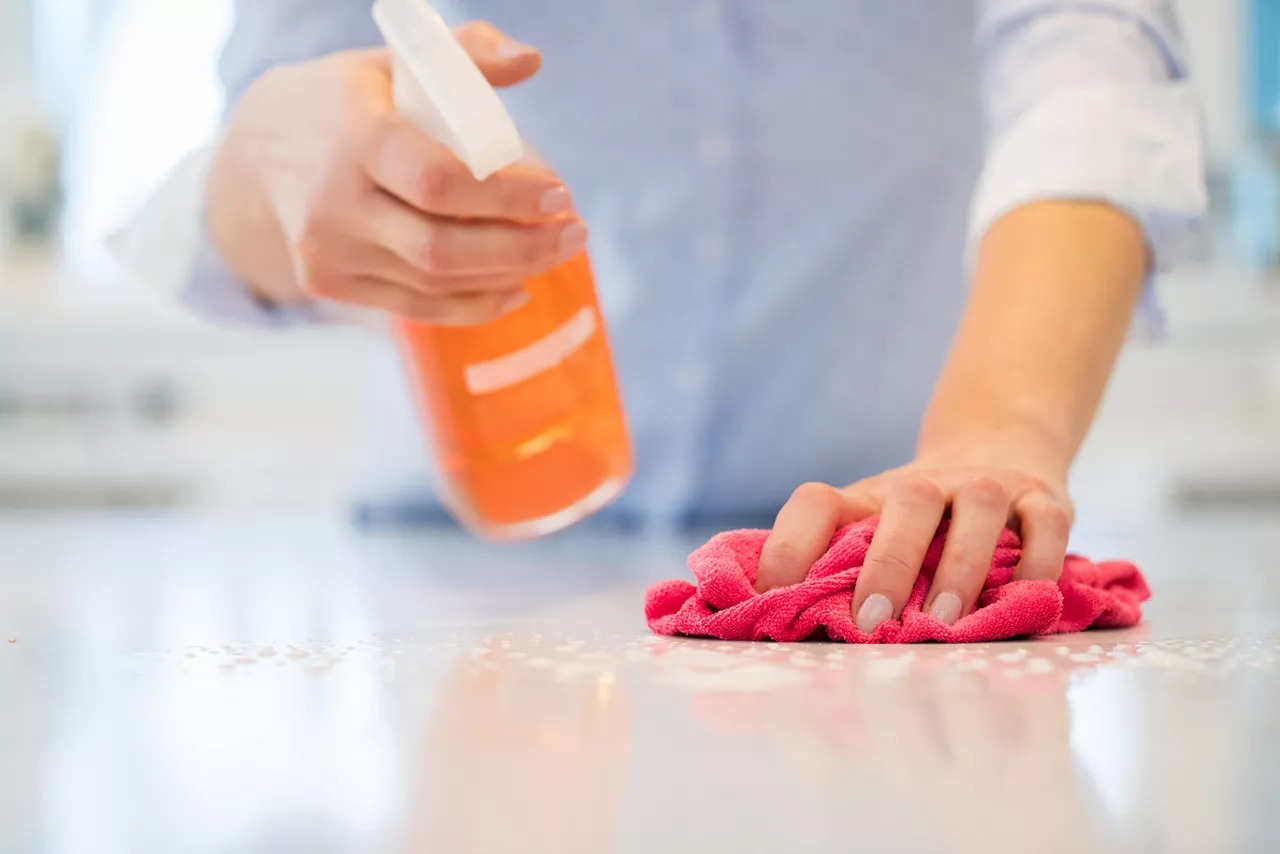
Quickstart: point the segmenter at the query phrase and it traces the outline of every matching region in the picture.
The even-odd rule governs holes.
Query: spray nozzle
[[[402,114],[422,131],[448,147],[480,181],[524,156],[519,133],[503,103],[442,18],[425,0],[376,0],[373,6],[373,18],[393,54],[393,81],[395,104]]]

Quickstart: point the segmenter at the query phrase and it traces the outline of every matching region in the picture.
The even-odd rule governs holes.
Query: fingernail
[[[585,248],[588,233],[585,224],[575,222],[566,227],[561,234],[559,246],[561,255],[574,255],[581,251]]]
[[[573,206],[572,196],[565,187],[558,187],[547,191],[542,195],[540,204],[542,212],[551,214],[564,213],[572,210]]]
[[[515,59],[531,53],[533,50],[530,46],[515,40],[507,39],[499,43],[495,49],[495,54],[498,58],[507,59]]]
[[[856,616],[856,623],[859,630],[864,633],[870,634],[882,623],[891,617],[893,610],[892,604],[886,596],[877,593],[869,596],[863,603]]]
[[[930,615],[939,622],[948,625],[953,624],[960,616],[962,608],[961,600],[956,594],[949,592],[941,592],[935,599],[930,609]]]
[[[518,310],[528,304],[531,298],[530,294],[524,290],[520,290],[510,296],[502,305],[500,310],[503,315],[511,313]]]

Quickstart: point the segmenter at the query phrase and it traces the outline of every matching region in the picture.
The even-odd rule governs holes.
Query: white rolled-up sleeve
[[[194,151],[184,158],[127,222],[107,236],[107,250],[132,278],[168,302],[179,304],[214,322],[245,326],[274,327],[358,322],[362,321],[337,306],[308,303],[288,307],[274,306],[261,300],[227,266],[209,238],[201,216],[204,185],[213,151],[211,146]]]
[[[983,59],[987,146],[984,167],[975,191],[970,215],[970,256],[991,224],[1021,205],[1044,199],[1094,200],[1108,203],[1132,216],[1144,229],[1156,271],[1170,267],[1204,216],[1206,201],[1204,132],[1199,106],[1188,82],[1184,47],[1168,0],[984,0],[978,24],[978,44]],[[1149,285],[1143,307],[1143,321],[1158,323],[1158,305]]]

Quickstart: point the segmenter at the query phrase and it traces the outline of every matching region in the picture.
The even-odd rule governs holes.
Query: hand
[[[1008,525],[1021,534],[1023,555],[1015,571],[1015,579],[1056,579],[1061,572],[1074,512],[1065,487],[1065,466],[997,445],[994,450],[973,448],[921,457],[907,465],[840,489],[817,483],[801,485],[782,509],[765,544],[759,568],[758,588],[762,591],[801,582],[814,562],[825,552],[837,528],[877,515],[881,516],[853,597],[853,615],[860,630],[869,633],[884,620],[899,616],[917,578],[923,558],[943,518],[949,513],[951,524],[943,554],[923,608],[948,625],[971,612],[982,589],[1000,533]]]
[[[521,283],[568,260],[585,247],[586,227],[574,213],[571,196],[553,172],[529,158],[479,183],[449,150],[417,130],[394,111],[388,51],[381,49],[342,53],[266,72],[242,97],[216,155],[206,189],[205,212],[211,238],[232,269],[269,302],[289,302],[321,297],[436,323],[471,324],[484,322],[522,303]],[[486,24],[475,23],[459,29],[459,39],[493,85],[511,85],[535,75],[542,62],[536,50],[513,41]]]

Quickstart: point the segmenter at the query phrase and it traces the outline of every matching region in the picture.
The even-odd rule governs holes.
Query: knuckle
[[[943,562],[947,565],[948,571],[957,571],[960,579],[971,579],[980,576],[984,577],[993,557],[992,552],[984,553],[970,545],[961,545],[957,543],[946,554]]]
[[[790,502],[811,506],[823,506],[831,503],[833,496],[833,489],[829,485],[818,482],[808,482],[800,485],[791,493]]]
[[[531,211],[537,212],[539,208],[531,189],[526,182],[501,178],[501,173],[494,178],[499,182],[497,189],[497,194],[501,209],[511,215],[524,215]]]
[[[432,160],[423,165],[420,171],[420,190],[424,202],[432,209],[446,208],[456,189],[456,173],[451,163],[443,160]]]
[[[989,476],[979,475],[970,479],[962,486],[960,491],[967,501],[977,503],[987,507],[992,507],[1009,504],[1009,497],[1007,491],[999,481]]]
[[[919,572],[919,567],[901,553],[895,550],[887,550],[867,560],[868,568],[873,568],[875,572],[905,584],[911,582]]]
[[[1070,514],[1058,504],[1047,501],[1034,503],[1027,509],[1026,514],[1030,523],[1047,531],[1057,536],[1064,537],[1069,534],[1071,523]]]
[[[428,224],[418,233],[415,245],[411,252],[412,262],[421,270],[429,274],[437,274],[449,271],[450,253],[445,232],[438,227]]]
[[[554,233],[547,232],[539,233],[530,231],[517,233],[512,239],[514,260],[525,266],[532,266],[545,262],[554,256],[554,248],[556,244],[556,238]]]
[[[927,478],[917,475],[913,475],[902,478],[897,487],[903,496],[915,504],[927,506],[935,506],[945,503],[945,496],[937,484]]]

